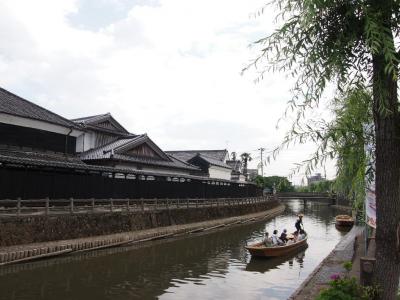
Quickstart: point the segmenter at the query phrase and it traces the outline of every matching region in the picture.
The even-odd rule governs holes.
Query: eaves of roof
[[[231,170],[232,170],[232,168],[224,163],[224,162],[214,159],[205,155],[199,154],[198,157],[199,157],[211,165],[224,168]]]
[[[34,103],[12,93],[0,87],[0,113],[3,113],[15,116],[29,119],[36,120],[61,126],[75,129],[82,130],[81,126],[63,117],[40,106]]]
[[[216,182],[237,183],[236,181],[192,175],[178,174],[170,173],[172,174],[147,171],[136,170],[125,168],[117,168],[101,166],[89,165],[82,162],[73,162],[61,159],[51,159],[43,157],[41,158],[34,154],[24,153],[12,151],[2,151],[0,153],[0,167],[3,165],[10,165],[24,167],[38,167],[70,170],[77,171],[75,170],[84,171],[103,172],[127,174],[153,176],[174,177],[198,180],[205,182]],[[254,185],[254,183],[246,182],[245,185]],[[68,158],[72,160],[77,158]]]

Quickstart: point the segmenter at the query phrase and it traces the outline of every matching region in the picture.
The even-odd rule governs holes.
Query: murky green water
[[[260,223],[244,225],[212,233],[176,239],[150,243],[143,247],[117,248],[27,264],[4,267],[0,267],[0,299],[12,300],[54,299],[58,300],[71,299],[99,300],[106,299],[230,299],[286,299],[333,248],[344,234],[336,230],[334,224],[334,216],[339,213],[326,205],[308,204],[305,208],[302,201],[290,201],[284,214],[272,220]],[[260,238],[265,229],[271,232],[276,228],[281,231],[284,227],[293,232],[296,215],[299,211],[305,213],[304,226],[309,235],[309,247],[298,254],[283,258],[271,259],[252,259],[244,248],[245,244],[253,242]]]

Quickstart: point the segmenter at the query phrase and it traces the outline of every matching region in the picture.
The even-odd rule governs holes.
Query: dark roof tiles
[[[105,145],[87,151],[80,154],[80,158],[85,161],[102,160],[106,160],[113,159],[130,162],[135,162],[145,164],[160,166],[198,171],[198,168],[180,160],[173,157],[167,154],[166,159],[159,159],[137,156],[127,155],[123,153],[119,153],[118,150],[126,147],[126,145],[138,145],[146,141],[150,142],[147,135],[139,135],[137,136],[132,136],[125,138],[120,138],[115,141],[109,143]]]
[[[191,159],[195,159],[195,157],[199,157],[211,165],[212,165],[224,168],[231,169],[231,167],[224,163],[224,162],[217,159],[215,159],[212,157],[207,156],[203,154],[197,154],[196,156]],[[189,162],[191,161],[190,159]]]
[[[80,129],[79,125],[76,124],[40,106],[18,96],[0,87],[0,113],[4,113],[7,114],[41,121],[54,124],[59,125],[70,128],[75,128]]]
[[[182,160],[187,161],[189,160],[198,154],[200,154],[216,160],[223,161],[224,161],[227,156],[228,152],[226,149],[222,149],[224,150],[186,150],[170,151],[166,151],[166,153],[170,154]]]
[[[77,160],[72,157],[66,157],[62,155],[42,153],[26,152],[3,149],[0,149],[0,165],[3,163],[23,166],[52,167],[57,168],[79,170],[103,172],[123,173],[140,175],[141,174],[148,176],[149,175],[155,176],[187,178],[201,180],[205,182],[210,181],[215,181],[233,183],[234,181],[215,178],[211,178],[202,176],[180,174],[168,173],[164,173],[149,171],[135,170],[124,168],[117,168],[104,166],[88,165],[79,160]],[[250,185],[254,185],[251,183],[244,183]]]
[[[86,128],[92,129],[97,131],[101,131],[105,132],[114,133],[121,135],[130,135],[130,134],[119,122],[114,119],[110,113],[105,113],[107,114],[103,114],[91,116],[72,119],[73,122],[81,125]],[[104,127],[104,122],[108,123],[109,127]]]

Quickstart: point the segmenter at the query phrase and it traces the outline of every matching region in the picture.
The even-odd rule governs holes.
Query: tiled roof
[[[222,149],[224,150],[187,150],[169,151],[165,151],[165,152],[174,156],[182,160],[187,161],[189,160],[198,154],[200,154],[216,160],[223,161],[224,161],[225,158],[228,152],[226,149]]]
[[[130,134],[119,122],[114,119],[110,113],[106,113],[106,114],[95,115],[93,116],[83,117],[70,120],[85,127],[97,130],[109,132],[113,133],[117,133],[125,135],[126,134]],[[107,121],[111,124],[112,124],[112,128],[106,128],[98,125],[103,122]]]
[[[203,154],[199,154],[195,157],[199,157],[208,163],[212,165],[224,168],[231,169],[231,167],[224,163],[224,162],[217,159],[215,159],[211,157],[209,157]],[[190,163],[190,160],[189,161]]]
[[[171,156],[166,155],[166,160],[149,158],[148,157],[136,156],[127,155],[123,153],[119,153],[118,149],[122,149],[128,145],[135,146],[133,145],[138,145],[146,141],[150,141],[147,135],[139,135],[137,136],[132,136],[125,138],[121,138],[117,140],[100,147],[93,149],[87,151],[80,154],[80,157],[83,161],[111,159],[144,164],[160,166],[197,171],[199,170],[198,168]]]
[[[85,169],[87,165],[77,157],[55,153],[38,152],[30,151],[15,150],[0,148],[0,161],[4,161],[13,163],[28,164],[32,164],[39,166],[61,167],[66,168],[83,168]]]
[[[141,136],[132,136],[125,138],[121,138],[99,147],[83,152],[79,155],[82,160],[96,160],[101,159],[110,158],[113,153],[111,152],[113,151],[117,148],[129,142],[138,141],[143,137]]]
[[[107,114],[101,114],[97,115],[89,116],[78,118],[73,119],[70,121],[81,123],[91,123],[96,121],[100,121],[107,118],[109,115],[110,117],[110,113],[105,113]]]
[[[43,167],[53,167],[58,168],[80,170],[104,172],[135,174],[140,175],[139,174],[157,176],[187,178],[205,181],[215,181],[231,183],[235,181],[216,178],[212,178],[201,176],[169,173],[163,173],[151,171],[134,170],[125,168],[116,168],[104,166],[88,165],[84,163],[75,157],[67,156],[60,154],[42,153],[12,150],[0,148],[0,164],[6,164],[21,165]],[[251,183],[247,183],[245,184],[254,185]]]
[[[0,113],[3,113],[16,116],[37,120],[54,124],[59,125],[66,127],[71,128],[71,127],[81,129],[78,125],[42,107],[35,104],[12,93],[0,87]]]

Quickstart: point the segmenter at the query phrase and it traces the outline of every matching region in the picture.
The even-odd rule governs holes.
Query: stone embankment
[[[5,235],[9,234],[13,235],[13,229],[18,233],[26,227],[33,226],[36,230],[43,230],[48,233],[42,233],[42,237],[54,237],[73,236],[78,238],[68,239],[62,238],[40,242],[6,246],[0,247],[0,265],[15,263],[78,252],[89,251],[105,248],[142,243],[148,241],[180,235],[191,234],[196,232],[216,230],[229,226],[237,226],[244,223],[258,221],[276,216],[282,213],[286,207],[274,200],[247,207],[242,205],[236,209],[236,217],[233,208],[211,208],[195,209],[185,217],[178,211],[176,216],[172,210],[153,213],[149,212],[147,216],[150,228],[146,228],[141,224],[142,228],[138,229],[134,227],[125,227],[128,221],[138,225],[142,222],[144,217],[135,219],[138,214],[121,214],[118,221],[118,214],[103,216],[96,214],[86,216],[86,221],[72,219],[85,216],[64,217],[63,221],[57,220],[61,217],[54,217],[54,220],[46,220],[40,227],[31,220],[20,220],[23,229],[17,230],[17,224],[13,224],[9,218],[5,224],[5,230],[3,220],[0,229],[0,241],[4,241]],[[117,231],[110,234],[100,234],[104,231],[108,231]],[[88,235],[85,237],[78,237],[83,233]],[[171,226],[171,220],[176,221]],[[61,221],[63,226],[57,226]],[[84,228],[77,228],[77,226],[84,226]],[[179,220],[181,224],[175,224]],[[153,214],[164,214],[159,216]],[[34,236],[29,240],[34,240]],[[34,234],[32,230],[28,231]]]

